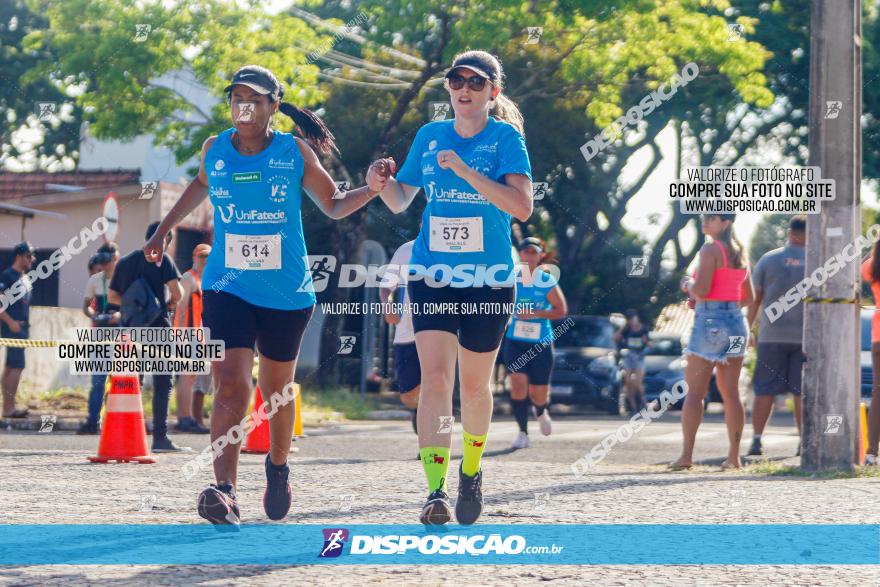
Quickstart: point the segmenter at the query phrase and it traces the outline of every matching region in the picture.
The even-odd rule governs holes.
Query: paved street
[[[677,457],[680,435],[677,412],[645,427],[625,445],[619,445],[587,477],[575,478],[569,465],[624,421],[599,415],[556,418],[553,436],[544,438],[532,422],[532,448],[514,452],[507,449],[515,434],[515,423],[503,417],[494,425],[484,466],[486,506],[482,520],[487,523],[675,523],[879,523],[880,477],[818,480],[794,476],[771,476],[757,472],[721,472],[719,465],[725,453],[726,434],[720,414],[709,414],[698,438],[697,467],[688,472],[668,472],[663,465]],[[293,581],[305,584],[527,584],[549,581],[562,585],[694,585],[741,584],[831,585],[878,584],[880,567],[794,567],[516,566],[501,568],[487,565],[466,567],[388,566],[356,567],[197,567],[113,566],[0,568],[0,584],[66,585],[75,582],[139,584],[276,584]],[[208,471],[188,482],[179,471],[191,455],[160,455],[155,465],[91,465],[85,458],[95,452],[98,438],[59,433],[0,432],[0,475],[6,507],[2,523],[203,523],[195,511],[195,496],[211,480]],[[408,422],[361,422],[305,431],[309,436],[297,441],[293,472],[294,504],[287,523],[416,523],[425,490],[415,439]],[[244,523],[269,523],[260,505],[264,483],[262,455],[243,455],[238,493]],[[789,415],[782,414],[765,433],[766,458],[776,463],[795,465],[796,440]],[[205,436],[179,435],[173,438],[200,450],[208,444]],[[454,458],[460,453],[460,430],[455,429]],[[449,478],[453,495],[458,482],[453,472]],[[645,548],[672,548],[676,545],[645,544]]]

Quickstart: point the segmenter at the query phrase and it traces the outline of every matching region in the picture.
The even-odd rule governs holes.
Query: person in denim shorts
[[[725,420],[730,444],[728,455],[721,468],[737,468],[741,466],[739,450],[744,424],[744,409],[738,393],[738,383],[749,335],[745,317],[741,311],[741,306],[747,306],[752,302],[753,294],[745,250],[734,234],[733,225],[735,214],[701,215],[702,231],[710,240],[700,250],[697,269],[692,278],[684,278],[682,288],[695,302],[694,324],[686,351],[687,363],[685,374],[688,391],[682,412],[683,448],[680,458],[671,465],[674,469],[691,468],[695,437],[703,416],[703,402],[708,391],[713,368],[717,370],[717,384],[723,399]]]

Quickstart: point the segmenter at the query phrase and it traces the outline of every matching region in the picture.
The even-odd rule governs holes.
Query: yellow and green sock
[[[481,457],[485,448],[485,445],[488,434],[478,435],[471,434],[463,430],[463,447],[462,472],[469,477],[473,477],[480,469]]]
[[[425,447],[420,449],[420,453],[423,466],[428,482],[430,494],[438,490],[445,490],[451,450],[449,447]]]

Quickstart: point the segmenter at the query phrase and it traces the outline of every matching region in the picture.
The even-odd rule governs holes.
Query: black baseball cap
[[[486,53],[485,57],[478,52],[472,52],[464,55],[456,59],[444,77],[449,78],[457,68],[465,67],[472,70],[480,76],[492,82],[496,82],[499,76],[499,72],[492,61]]]
[[[13,248],[13,252],[15,256],[26,254],[34,255],[35,249],[32,244],[26,241],[22,241]]]
[[[231,82],[224,90],[228,94],[235,85],[243,85],[247,86],[261,94],[272,96],[273,101],[283,94],[283,90],[274,75],[267,69],[263,67],[255,65],[246,65],[235,72]]]

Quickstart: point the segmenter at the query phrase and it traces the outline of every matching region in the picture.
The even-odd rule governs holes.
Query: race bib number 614
[[[281,238],[280,234],[272,235],[237,235],[226,233],[226,267],[250,270],[274,270],[281,269]]]

